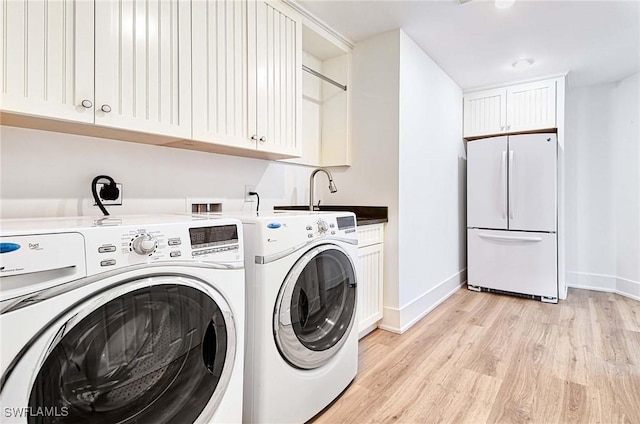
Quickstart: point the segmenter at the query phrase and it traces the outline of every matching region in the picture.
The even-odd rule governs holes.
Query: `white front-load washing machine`
[[[339,396],[356,376],[358,357],[358,334],[356,322],[357,290],[357,245],[355,216],[350,212],[339,213],[282,212],[237,217],[244,223],[247,285],[247,325],[244,410],[243,421],[249,423],[302,423],[315,416]]]
[[[234,219],[207,219],[182,216],[132,216],[101,219],[77,218],[0,220],[0,405],[2,423],[228,423],[241,421],[243,381],[245,292],[242,224]]]

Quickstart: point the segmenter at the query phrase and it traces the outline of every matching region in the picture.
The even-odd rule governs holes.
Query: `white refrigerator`
[[[545,302],[556,303],[558,298],[557,219],[557,138],[555,133],[543,133],[486,138],[467,142],[467,218],[468,252],[468,288],[477,291],[483,290],[503,292],[537,298]]]

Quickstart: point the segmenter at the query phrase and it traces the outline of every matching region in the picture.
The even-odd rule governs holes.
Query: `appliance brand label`
[[[14,243],[0,243],[0,253],[7,253],[15,251],[21,248],[22,247],[18,244]]]

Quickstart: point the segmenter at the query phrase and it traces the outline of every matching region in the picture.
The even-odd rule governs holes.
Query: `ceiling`
[[[618,81],[640,70],[640,0],[622,1],[569,1],[517,0],[509,9],[497,9],[490,0],[475,0],[462,4],[455,0],[408,1],[402,0],[300,0],[296,2],[353,42],[361,41],[390,30],[401,28],[463,89],[501,84],[569,71],[569,85],[579,86]],[[533,58],[535,64],[526,70],[516,70],[510,65],[519,58]]]

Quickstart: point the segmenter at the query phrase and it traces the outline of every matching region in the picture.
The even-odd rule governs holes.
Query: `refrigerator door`
[[[508,200],[509,230],[556,232],[556,175],[557,139],[555,134],[528,134],[526,135],[509,136],[508,145],[509,150],[508,167]]]
[[[472,229],[468,231],[468,284],[474,286],[557,299],[558,295],[557,280],[557,254],[556,234],[550,233],[544,233],[508,231],[498,231]]]
[[[467,227],[476,228],[507,229],[508,222],[507,217],[507,136],[502,136],[471,141],[467,142]]]

